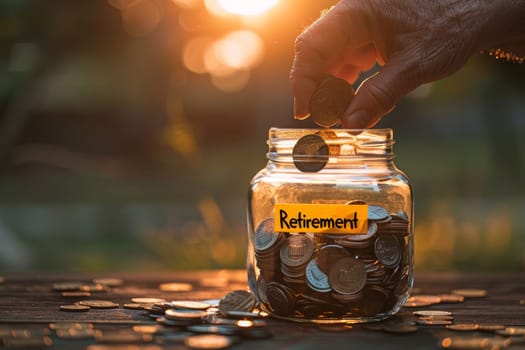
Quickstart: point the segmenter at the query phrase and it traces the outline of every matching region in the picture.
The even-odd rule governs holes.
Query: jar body
[[[407,299],[413,284],[413,204],[411,188],[407,177],[393,165],[391,147],[391,130],[365,131],[357,135],[341,129],[324,138],[330,149],[328,163],[318,171],[302,172],[294,162],[294,145],[302,136],[327,132],[318,130],[270,129],[270,142],[269,163],[251,180],[247,215],[248,239],[247,269],[250,288],[258,298],[262,309],[276,317],[299,322],[332,323],[358,323],[382,320],[396,313]],[[340,232],[332,214],[350,207],[364,210],[365,232]],[[306,218],[311,207],[315,208],[313,218]],[[333,223],[320,230],[319,223]],[[292,215],[282,208],[297,209]]]

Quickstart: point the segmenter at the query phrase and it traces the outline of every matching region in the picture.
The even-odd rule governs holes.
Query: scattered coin
[[[452,313],[448,311],[438,310],[418,310],[420,311],[415,311],[412,313],[416,316],[450,316],[453,314]]]
[[[501,330],[496,330],[495,333],[499,335],[506,336],[525,336],[525,327],[506,327],[505,329]]]
[[[89,297],[91,296],[91,293],[89,292],[77,291],[73,291],[69,292],[63,292],[61,293],[62,297],[69,298]]]
[[[494,332],[500,330],[502,330],[506,328],[504,325],[492,324],[480,324],[479,327],[479,331],[490,332]]]
[[[123,344],[146,343],[150,342],[154,339],[151,334],[140,333],[134,332],[130,330],[114,330],[110,331],[104,330],[104,331],[98,329],[95,333],[95,340],[101,343],[116,344]]]
[[[11,338],[7,337],[2,339],[2,345],[7,348],[38,348],[49,347],[53,345],[53,342],[50,336],[44,336],[43,337],[25,338]]]
[[[448,337],[441,340],[441,348],[451,349],[466,350],[471,349],[471,350],[488,348],[490,345],[490,341],[488,338],[476,337]]]
[[[103,309],[118,308],[119,306],[118,304],[111,302],[113,301],[103,300],[82,300],[84,301],[80,301],[76,304],[86,306],[96,309]]]
[[[64,329],[93,329],[93,324],[91,323],[83,323],[61,322],[57,322],[55,323],[51,323],[48,325],[49,329],[53,330]]]
[[[162,291],[167,292],[186,292],[190,291],[194,288],[191,284],[187,283],[169,282],[171,283],[163,283],[159,285],[159,289]]]
[[[317,172],[323,169],[328,162],[329,158],[329,148],[321,136],[314,134],[309,134],[300,138],[295,145],[292,152],[293,161],[297,169],[303,172]]]
[[[455,294],[440,294],[439,296],[441,299],[441,303],[460,303],[464,302],[464,296]]]
[[[74,291],[79,290],[83,283],[77,282],[59,282],[53,284],[53,289],[56,291]]]
[[[458,324],[447,325],[446,328],[450,330],[459,331],[475,331],[479,329],[480,328],[479,324],[474,324],[460,323],[456,323]]]
[[[221,313],[225,315],[227,312],[234,311],[242,311],[251,312],[255,306],[256,301],[255,296],[251,293],[247,291],[243,290],[237,290],[229,293],[220,301],[219,305],[219,309]]]
[[[93,282],[95,284],[103,285],[109,287],[117,287],[123,285],[124,281],[122,279],[118,278],[96,278],[98,279],[94,279]]]
[[[164,303],[165,301],[166,300],[161,298],[145,297],[136,297],[131,299],[132,303],[145,304],[149,304]]]
[[[79,289],[80,291],[87,292],[104,292],[108,291],[108,287],[105,286],[101,284],[83,284]]]
[[[202,335],[197,335],[188,337],[184,340],[185,345],[193,349],[223,349],[228,347],[232,345],[233,343],[232,339],[226,336],[215,334],[204,334]]]
[[[72,305],[60,305],[60,309],[61,311],[76,312],[85,312],[90,310],[90,307],[86,305],[70,304]]]
[[[175,308],[186,309],[201,310],[205,310],[210,308],[210,304],[209,303],[194,301],[190,301],[182,300],[180,301],[171,301],[169,304],[170,307]]]
[[[141,310],[145,310],[150,304],[146,304],[132,303],[125,303],[123,306],[124,308],[129,309]]]
[[[162,350],[162,347],[158,345],[146,344],[132,344],[134,345],[126,344],[91,344],[86,347],[86,350]]]
[[[344,113],[354,95],[354,91],[351,85],[345,80],[332,76],[328,76],[321,81],[310,99],[310,113],[311,117],[316,124],[322,127],[329,128],[339,124]]]
[[[57,329],[56,332],[57,337],[63,339],[90,339],[94,338],[95,331],[91,328],[70,328],[66,329],[62,328],[63,329]]]
[[[483,289],[465,288],[467,289],[457,289],[452,291],[452,294],[454,294],[462,296],[466,298],[479,298],[487,296],[487,291]]]
[[[422,319],[418,319],[415,321],[417,325],[436,326],[442,326],[451,325],[453,321],[447,320]]]
[[[205,311],[199,310],[183,310],[169,309],[165,311],[165,317],[166,317],[173,320],[177,320],[200,319],[206,317],[207,313]]]
[[[160,328],[159,325],[134,325],[132,328],[133,331],[139,333],[154,334],[158,332]]]

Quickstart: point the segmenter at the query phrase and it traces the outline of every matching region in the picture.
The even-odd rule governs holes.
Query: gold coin
[[[480,331],[489,332],[494,332],[499,330],[503,330],[506,328],[505,325],[495,324],[481,324],[479,325],[479,329]]]
[[[138,333],[136,332],[125,330],[109,331],[105,331],[97,330],[95,333],[95,339],[97,342],[104,343],[118,344],[134,343],[150,342],[154,339],[151,334]]]
[[[50,347],[53,343],[52,339],[48,336],[42,336],[44,337],[26,338],[9,338],[7,337],[3,339],[3,346],[7,348],[37,348]]]
[[[464,302],[464,296],[459,295],[455,294],[442,294],[438,296],[441,298],[441,302],[444,303],[460,303]]]
[[[412,313],[416,316],[429,316],[433,317],[438,316],[450,316],[453,314],[452,313],[448,311],[438,310],[418,310],[420,311],[415,311]]]
[[[454,294],[462,296],[466,298],[479,298],[487,296],[487,291],[483,289],[466,288],[464,289],[457,289],[452,291],[452,294]]]
[[[162,291],[169,292],[184,292],[191,291],[192,289],[192,285],[188,283],[183,283],[172,282],[168,283],[163,283],[159,285],[159,289]]]
[[[90,297],[91,295],[91,293],[90,292],[78,291],[67,291],[61,293],[61,296],[67,298],[71,298],[86,297]]]
[[[463,323],[459,323],[457,324],[447,325],[446,328],[451,330],[458,331],[475,331],[479,329],[479,324],[471,324]]]
[[[193,349],[223,349],[228,347],[232,345],[233,341],[229,337],[221,335],[213,334],[204,334],[202,335],[197,335],[188,337],[184,340],[185,345]]]
[[[143,310],[149,306],[152,306],[152,304],[147,304],[131,303],[127,303],[122,306],[127,309]]]
[[[448,320],[434,320],[422,319],[418,319],[415,321],[417,325],[439,326],[444,326],[453,324],[452,323],[452,321]]]
[[[56,330],[56,334],[58,338],[67,339],[91,339],[93,338],[95,333],[94,329],[88,328],[79,328],[81,329],[74,328],[71,328],[67,329],[58,329]]]
[[[92,329],[94,324],[90,323],[82,323],[62,322],[57,322],[55,323],[51,323],[48,325],[49,329],[53,330],[64,329]]]
[[[60,309],[61,311],[78,312],[85,312],[90,310],[90,307],[86,305],[72,304],[70,305],[60,305]]]
[[[490,346],[491,341],[487,338],[475,337],[474,338],[470,337],[446,337],[441,342],[441,347],[448,349],[484,349]]]
[[[314,123],[322,127],[329,128],[340,124],[342,116],[343,116],[354,95],[354,90],[350,84],[345,80],[332,76],[328,76],[320,82],[317,88],[314,92],[310,100],[310,114]]]
[[[84,292],[101,292],[108,291],[108,288],[105,286],[101,284],[83,284],[79,289]]]
[[[157,333],[159,331],[160,327],[159,325],[134,325],[132,328],[134,332],[140,333],[153,334]]]
[[[164,303],[165,301],[166,300],[161,298],[143,297],[135,297],[137,298],[133,298],[130,300],[134,303],[143,304],[149,304]]]
[[[111,302],[113,301],[103,300],[82,300],[84,301],[80,301],[76,304],[86,306],[93,308],[99,309],[103,309],[118,308],[119,306],[118,304]]]

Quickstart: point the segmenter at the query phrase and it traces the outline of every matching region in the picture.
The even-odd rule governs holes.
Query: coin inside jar
[[[364,264],[351,257],[345,257],[334,263],[329,272],[329,278],[330,284],[335,291],[342,294],[353,294],[362,290],[366,284],[367,276]]]
[[[328,146],[321,136],[314,134],[309,134],[300,138],[295,145],[292,152],[293,162],[297,169],[303,172],[317,172],[323,169],[327,163],[329,158],[329,148]]]
[[[310,114],[314,123],[322,127],[328,128],[340,124],[343,114],[350,103],[354,95],[354,90],[350,84],[345,80],[332,76],[328,76],[320,82],[317,88],[314,92],[310,100]]]

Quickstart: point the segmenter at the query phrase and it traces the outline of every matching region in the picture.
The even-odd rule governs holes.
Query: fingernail
[[[362,110],[358,110],[358,111],[352,113],[352,114],[344,116],[342,121],[343,123],[343,127],[349,129],[362,129],[366,128],[368,124],[370,119],[368,113]]]

